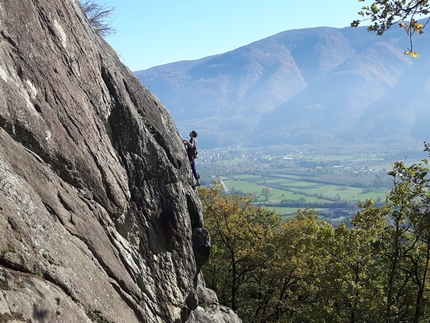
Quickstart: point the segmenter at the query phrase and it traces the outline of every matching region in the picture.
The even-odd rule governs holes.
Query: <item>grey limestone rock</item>
[[[210,238],[205,230],[198,193],[191,185],[193,180],[181,138],[169,113],[160,101],[144,87],[130,70],[122,64],[114,50],[92,30],[77,0],[19,0],[2,0],[0,8],[0,321],[39,322],[185,322],[198,309],[199,271],[210,250]]]

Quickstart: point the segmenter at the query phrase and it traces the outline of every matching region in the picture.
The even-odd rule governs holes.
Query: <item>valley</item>
[[[358,212],[358,204],[368,199],[374,200],[376,205],[382,205],[385,201],[385,197],[392,187],[392,177],[386,174],[391,170],[393,162],[400,160],[404,161],[408,164],[416,163],[427,156],[419,149],[403,152],[383,152],[379,149],[365,150],[358,152],[355,146],[338,153],[326,147],[325,154],[321,147],[317,149],[309,147],[302,149],[292,146],[280,145],[278,146],[254,148],[232,147],[225,149],[212,149],[199,152],[200,157],[197,162],[203,185],[211,185],[215,182],[222,184],[226,192],[236,194],[253,196],[256,205],[264,206],[288,217],[293,216],[298,209],[315,208],[324,219],[332,223],[348,222]]]

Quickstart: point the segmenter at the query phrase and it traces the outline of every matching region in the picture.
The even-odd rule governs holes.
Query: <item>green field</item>
[[[301,208],[311,207],[321,212],[333,222],[341,222],[357,213],[359,203],[371,198],[379,205],[383,204],[393,184],[392,178],[386,174],[392,168],[394,161],[399,160],[399,155],[383,153],[331,154],[325,155],[312,153],[307,151],[291,152],[289,147],[264,147],[252,149],[233,149],[203,152],[198,167],[206,178],[203,185],[211,185],[214,180],[223,183],[227,192],[253,196],[257,205],[263,205],[284,215],[291,215]],[[411,152],[402,154],[413,156],[406,164],[412,164],[420,161],[418,153]]]
[[[305,182],[299,180],[295,182],[287,181],[282,181],[281,179],[260,181],[260,183],[252,182],[248,181],[249,177],[241,176],[240,178],[233,178],[221,177],[224,183],[231,192],[242,192],[246,194],[253,194],[256,198],[256,202],[262,202],[266,201],[266,197],[262,193],[263,188],[269,188],[271,191],[267,202],[272,203],[278,203],[282,200],[298,200],[303,197],[307,202],[321,202],[326,203],[335,200],[339,200],[349,202],[354,202],[363,201],[367,199],[373,199],[384,198],[388,192],[375,192],[363,193],[363,189],[344,185],[333,185],[307,181]],[[278,189],[279,185],[285,187],[285,189]]]
[[[389,189],[381,192],[370,192],[364,193],[363,189],[346,185],[336,185],[317,182],[298,180],[294,181],[289,178],[283,180],[279,178],[272,179],[268,178],[262,179],[258,176],[240,175],[241,176],[221,177],[220,180],[227,188],[230,193],[243,194],[251,194],[255,199],[255,204],[267,206],[270,209],[278,213],[286,216],[295,214],[299,208],[313,207],[318,211],[329,210],[331,204],[334,207],[340,203],[351,205],[356,207],[360,202],[368,199],[372,199],[376,201],[384,201]],[[333,222],[342,222],[351,215],[342,216],[329,219]],[[266,196],[262,191],[266,189]],[[320,207],[323,203],[323,208]]]

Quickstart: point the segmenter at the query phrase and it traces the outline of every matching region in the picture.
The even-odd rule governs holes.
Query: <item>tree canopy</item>
[[[251,197],[225,194],[220,186],[199,188],[206,225],[212,237],[213,251],[208,262],[202,269],[208,287],[215,290],[221,303],[234,309],[244,321],[256,323],[271,322],[291,323],[296,322],[348,322],[352,323],[377,322],[426,322],[430,320],[430,280],[429,276],[430,254],[430,185],[428,161],[424,159],[419,163],[407,167],[404,162],[396,162],[388,174],[393,182],[393,188],[386,198],[385,204],[377,207],[371,199],[360,204],[360,210],[349,226],[342,224],[334,226],[320,219],[317,212],[311,209],[298,210],[297,215],[285,220],[274,212],[254,205]]]

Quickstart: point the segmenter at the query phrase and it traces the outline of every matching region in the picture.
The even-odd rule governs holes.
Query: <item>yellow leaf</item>
[[[410,55],[411,54],[410,51],[405,51],[404,54],[406,55]]]
[[[412,52],[411,55],[413,58],[418,58],[419,56],[420,55],[416,52]]]

